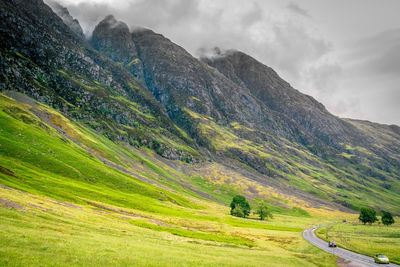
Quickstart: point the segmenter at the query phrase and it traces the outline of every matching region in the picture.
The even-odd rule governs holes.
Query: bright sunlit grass
[[[62,266],[112,265],[117,266],[131,265],[152,266],[174,266],[178,265],[189,266],[259,266],[263,265],[286,266],[334,266],[335,258],[314,247],[301,238],[301,232],[234,226],[224,223],[239,220],[221,212],[213,203],[206,212],[212,221],[176,218],[172,216],[157,216],[125,208],[123,214],[87,205],[78,205],[8,189],[0,188],[0,198],[19,205],[25,209],[0,207],[0,265],[10,264],[19,266],[36,265],[49,266],[53,265]],[[292,225],[291,217],[278,215],[276,221],[265,223],[249,219],[250,225]],[[250,248],[244,241],[247,240],[253,244]],[[312,223],[312,219],[307,218],[305,224]]]
[[[274,215],[273,220],[261,221],[253,215],[245,219],[229,216],[229,207],[209,200],[183,186],[184,181],[225,203],[229,203],[230,198],[241,191],[240,187],[222,187],[198,176],[189,176],[175,170],[159,160],[147,150],[138,151],[114,143],[79,124],[73,123],[55,111],[43,106],[37,107],[48,113],[53,123],[67,132],[79,142],[81,147],[59,133],[32,113],[29,107],[4,96],[0,95],[0,207],[0,265],[27,266],[121,266],[131,265],[152,266],[260,266],[264,265],[283,266],[334,266],[336,258],[314,247],[301,237],[302,230],[316,224],[331,221],[344,214],[331,211],[315,210],[305,207],[284,208],[271,205]],[[136,174],[140,174],[167,186],[170,190],[146,183],[134,177],[102,163],[93,153],[98,154]],[[289,201],[270,195],[281,201]]]

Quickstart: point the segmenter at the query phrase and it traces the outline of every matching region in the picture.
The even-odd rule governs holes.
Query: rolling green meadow
[[[275,218],[261,222],[253,213],[246,219],[229,216],[228,204],[234,195],[242,192],[241,187],[225,184],[223,176],[229,174],[220,169],[213,184],[207,177],[218,169],[218,164],[211,164],[208,173],[201,172],[190,175],[171,167],[170,163],[157,158],[154,152],[145,148],[139,149],[111,141],[79,123],[73,122],[47,106],[37,103],[30,105],[19,102],[0,94],[0,215],[0,265],[13,266],[126,266],[130,265],[149,266],[259,266],[263,265],[286,266],[335,266],[337,258],[314,247],[302,238],[302,230],[317,224],[332,222],[340,218],[353,218],[354,215],[322,208],[318,209],[287,199],[278,198],[270,189],[243,179],[235,184],[245,187],[253,186],[264,192],[266,198],[285,205],[269,205]],[[368,252],[368,246],[385,243],[388,256],[398,252],[398,244],[387,241],[398,239],[399,228],[397,224],[389,229],[382,226],[366,226],[376,238],[376,243],[365,243],[357,233],[346,239],[350,246],[358,246]],[[335,233],[354,232],[349,223],[329,230],[329,234],[336,238]],[[180,162],[183,168],[188,167],[187,163]]]
[[[277,266],[334,266],[336,258],[308,244],[301,236],[302,230],[321,221],[327,222],[333,220],[338,213],[315,209],[295,207],[290,209],[270,205],[275,215],[271,221],[260,221],[253,215],[245,219],[230,216],[227,204],[238,189],[232,188],[216,192],[215,186],[198,176],[190,177],[171,168],[166,164],[155,160],[151,151],[127,148],[98,135],[81,125],[73,123],[54,110],[37,103],[32,106],[18,102],[4,95],[0,95],[0,221],[0,265],[19,266],[68,266],[97,265],[194,266],[260,266],[268,263]],[[99,158],[122,167],[118,169],[103,163]],[[209,193],[201,196],[195,188]],[[183,178],[190,182],[190,186],[184,186]],[[34,114],[47,118],[46,122]],[[153,184],[145,181],[150,178]]]
[[[295,218],[278,214],[272,222],[260,222],[252,219],[242,220],[229,217],[227,208],[209,204],[207,209],[200,210],[191,217],[159,215],[132,209],[125,209],[108,206],[77,205],[2,187],[0,196],[6,206],[1,208],[1,236],[0,265],[23,266],[89,266],[103,266],[107,265],[118,266],[134,265],[151,266],[194,266],[260,266],[266,264],[272,264],[276,266],[334,266],[336,258],[314,247],[301,238],[301,229],[313,223],[317,218]]]

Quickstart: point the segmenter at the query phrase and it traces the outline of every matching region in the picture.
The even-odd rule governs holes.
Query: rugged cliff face
[[[157,102],[149,91],[131,74],[117,63],[93,49],[86,41],[76,34],[47,6],[40,0],[35,1],[4,1],[0,3],[2,8],[0,25],[1,31],[0,44],[1,90],[12,90],[24,93],[61,110],[65,114],[88,124],[108,137],[113,140],[122,140],[138,146],[146,145],[152,147],[154,142],[160,154],[171,154],[175,158],[179,158],[178,154],[186,155],[181,151],[177,151],[165,142],[159,142],[155,131],[163,132],[163,136],[185,142],[190,142],[174,124],[169,118],[163,107]]]
[[[62,5],[57,2],[53,0],[47,0],[44,2],[52,8],[52,9],[63,21],[73,32],[83,39],[85,38],[81,25],[80,25],[78,20],[74,19],[70,14],[67,8],[63,7]]]
[[[360,177],[365,180],[375,177],[397,177],[399,164],[397,141],[395,146],[389,146],[362,129],[329,113],[321,103],[293,88],[272,69],[241,52],[233,51],[210,58],[196,59],[186,51],[163,36],[147,29],[137,29],[132,32],[132,39],[135,44],[139,59],[143,65],[144,79],[146,86],[155,97],[165,108],[170,118],[183,128],[203,146],[227,157],[237,159],[264,174],[274,177],[281,177],[285,174],[277,174],[276,168],[288,174],[298,175],[298,171],[292,169],[291,163],[277,163],[277,158],[290,158],[291,153],[284,148],[288,146],[282,138],[289,140],[291,147],[295,144],[340,168],[346,170],[348,177]],[[218,137],[232,143],[239,142],[236,138],[251,144],[252,149],[241,146],[215,144]],[[272,150],[280,154],[273,157],[265,157],[261,153]],[[378,165],[388,172],[384,174],[374,170]],[[270,141],[277,145],[273,148],[266,145]],[[256,144],[262,144],[262,148],[255,148]],[[313,166],[321,166],[315,160]],[[343,176],[336,172],[335,176]],[[228,135],[224,134],[228,130]]]
[[[381,161],[385,166],[388,162],[394,163],[394,167],[400,166],[396,154],[398,150],[398,142],[389,145],[378,138],[374,134],[368,133],[361,127],[355,127],[354,123],[338,118],[327,111],[324,106],[313,98],[300,92],[292,87],[285,81],[271,68],[262,64],[250,56],[238,51],[231,50],[209,58],[202,58],[202,61],[217,69],[232,81],[246,89],[256,98],[264,103],[271,109],[287,116],[292,119],[309,133],[317,138],[323,143],[334,149],[336,154],[340,154],[348,150],[344,144],[354,147],[359,146],[367,148],[380,156],[380,160],[368,154],[362,155],[355,155],[353,159],[362,162],[367,162],[369,166],[373,166],[373,162]],[[385,156],[390,154],[392,158],[397,160],[391,160]],[[330,155],[331,160],[335,155]],[[376,127],[378,132],[380,127]]]
[[[243,53],[234,51],[211,58],[197,59],[182,48],[163,36],[150,30],[136,28],[132,33],[126,24],[109,15],[97,25],[88,43],[81,34],[64,9],[58,16],[40,0],[30,1],[5,0],[0,3],[0,91],[17,91],[28,95],[57,109],[70,118],[93,129],[110,140],[142,149],[147,147],[165,159],[196,163],[207,170],[207,162],[214,162],[243,172],[246,179],[301,195],[308,199],[324,199],[351,207],[358,206],[367,200],[395,207],[395,202],[400,199],[400,140],[398,126],[385,126],[367,122],[340,119],[328,112],[322,104],[296,90],[278,76],[275,71]]]
[[[297,90],[291,87],[289,83],[280,78],[278,74],[271,68],[262,64],[250,56],[238,51],[229,51],[211,58],[202,58],[202,61],[216,68],[227,77],[237,84],[245,88],[255,97],[267,105],[270,109],[284,114],[295,121],[304,128],[327,144],[333,146],[337,146],[341,142],[355,142],[360,143],[364,141],[368,142],[368,138],[351,125],[336,117],[329,113],[322,104],[318,102],[313,98],[307,95],[301,93]]]
[[[111,15],[109,15],[96,26],[92,34],[91,43],[94,48],[100,51],[114,61],[123,66],[139,80],[143,80],[143,75],[142,64],[138,57],[137,49],[133,41],[128,27],[125,23],[118,21]]]
[[[253,123],[263,121],[264,114],[262,105],[239,87],[231,82],[218,72],[193,57],[182,48],[172,42],[163,36],[146,29],[133,31],[132,37],[138,48],[139,54],[144,66],[146,83],[151,91],[162,104],[168,109],[169,113],[173,118],[177,116],[182,108],[190,108],[197,112],[214,118],[218,120],[227,122],[230,120],[244,120],[249,117],[253,118],[248,123]]]
[[[223,125],[228,125],[232,122],[238,122],[248,127],[265,131],[275,135],[306,143],[315,141],[313,136],[309,135],[290,118],[271,109],[253,95],[245,88],[233,82],[219,72],[195,58],[186,51],[163,36],[146,29],[133,31],[132,36],[138,50],[143,65],[147,87],[166,109],[171,118],[186,129],[192,128],[189,121],[181,119],[185,116],[184,109],[188,109],[200,114],[213,118]]]

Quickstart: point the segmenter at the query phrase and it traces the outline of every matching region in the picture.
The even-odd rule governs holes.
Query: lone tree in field
[[[230,203],[231,211],[231,215],[239,217],[245,217],[249,215],[250,213],[250,206],[245,197],[238,195],[232,199],[231,205]],[[242,213],[240,211],[241,209]]]
[[[255,214],[258,214],[260,218],[260,220],[264,220],[266,218],[271,218],[272,220],[273,216],[272,213],[268,207],[266,201],[262,200],[258,202],[257,205],[255,212]]]
[[[245,217],[242,207],[240,205],[236,205],[236,207],[231,211],[231,215],[238,217]]]
[[[389,212],[383,212],[383,214],[381,218],[382,223],[387,226],[388,226],[394,223],[395,222],[393,217],[391,213]]]
[[[367,223],[371,224],[379,220],[378,219],[376,216],[376,212],[374,209],[370,208],[361,208],[361,213],[360,211],[359,219],[364,225]]]

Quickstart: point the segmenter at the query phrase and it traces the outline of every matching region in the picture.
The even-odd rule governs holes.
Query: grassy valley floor
[[[27,193],[2,186],[0,192],[0,265],[21,266],[110,266],[144,265],[148,266],[240,266],[334,266],[337,258],[314,247],[301,238],[302,229],[319,222],[333,219],[317,213],[311,218],[277,215],[272,221],[264,222],[253,219],[238,219],[228,215],[228,208],[206,202],[198,203],[207,208],[198,211],[192,210],[197,219],[153,214],[131,209],[124,209],[99,203],[88,205],[79,205]]]

